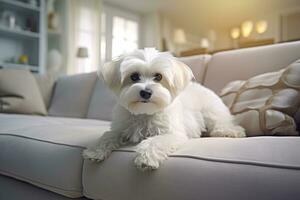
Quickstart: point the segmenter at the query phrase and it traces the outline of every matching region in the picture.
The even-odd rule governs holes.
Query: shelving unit
[[[11,28],[2,21],[0,24],[0,66],[4,68],[29,69],[34,72],[41,73],[45,72],[46,35],[45,10],[45,0],[37,0],[37,5],[32,5],[28,3],[24,0],[0,0],[0,16],[1,18],[4,12],[14,13],[15,18],[17,26]],[[27,55],[29,59],[28,64],[22,64],[18,63],[19,57],[22,55]],[[35,27],[27,31],[27,29],[31,28],[26,25],[27,21],[33,22],[31,25]]]
[[[8,36],[14,35],[12,36],[27,38],[27,37],[34,38],[39,38],[40,35],[39,34],[34,32],[21,30],[15,29],[11,29],[7,27],[1,26],[0,24],[0,30],[3,34],[4,35],[6,34]]]
[[[40,12],[40,8],[35,6],[33,6],[27,3],[21,1],[13,0],[0,0],[0,3],[4,3],[7,5],[5,6],[10,6],[14,8],[15,8],[18,7],[16,8],[29,9],[35,11]]]
[[[7,63],[0,63],[0,65],[4,67],[4,68],[8,68],[21,69],[28,69],[33,72],[38,72],[39,70],[38,66],[35,66],[23,64]]]

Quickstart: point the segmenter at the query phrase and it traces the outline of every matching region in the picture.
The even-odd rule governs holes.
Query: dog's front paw
[[[87,149],[83,151],[83,158],[94,162],[100,162],[104,160],[108,157],[111,152],[110,151],[106,151],[102,149]]]
[[[239,126],[233,126],[231,127],[221,127],[215,128],[211,131],[210,136],[213,137],[228,137],[237,138],[246,137],[245,129]]]
[[[135,165],[139,170],[144,171],[153,170],[158,169],[159,165],[159,160],[158,160],[154,158],[150,158],[152,157],[148,155],[148,157],[145,153],[141,153],[143,154],[140,154],[136,157],[134,161]]]

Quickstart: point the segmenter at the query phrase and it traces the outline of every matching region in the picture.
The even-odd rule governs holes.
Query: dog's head
[[[168,53],[161,53],[154,49],[150,48],[151,49],[138,50],[130,54],[118,58],[109,63],[107,63],[99,70],[99,74],[110,88],[116,93],[119,98],[119,103],[129,111],[134,114],[153,114],[166,108],[187,85],[193,77],[192,72],[189,67],[178,60]]]

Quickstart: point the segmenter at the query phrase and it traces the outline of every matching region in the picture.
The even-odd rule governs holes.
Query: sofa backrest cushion
[[[212,58],[208,64],[207,71],[204,82],[204,85],[213,90],[218,94],[224,86],[228,83],[235,80],[246,80],[254,76],[264,73],[279,70],[287,66],[300,58],[300,41],[298,42],[293,42],[257,47],[237,50],[233,50],[224,52],[216,53]]]
[[[204,80],[204,77],[206,69],[208,63],[211,58],[211,55],[195,55],[197,56],[182,57],[178,59],[190,67],[197,81],[198,82],[202,84]]]
[[[112,112],[114,107],[116,103],[116,97],[113,93],[105,84],[102,79],[98,79],[94,88],[91,98],[86,118],[93,119],[106,120],[111,121],[112,119]]]
[[[91,73],[81,74],[76,75],[60,77],[57,81],[54,90],[54,92],[48,114],[52,116],[66,117],[85,118],[88,110],[90,100],[95,84],[97,76],[96,72]]]

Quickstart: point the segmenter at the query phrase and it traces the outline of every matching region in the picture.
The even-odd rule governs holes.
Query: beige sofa
[[[49,102],[48,117],[10,114],[0,114],[0,200],[70,199],[129,200],[176,200],[223,199],[228,200],[239,199],[268,199],[272,200],[281,199],[300,199],[300,137],[256,137],[235,139],[223,138],[203,138],[191,140],[182,148],[170,156],[160,169],[152,172],[140,172],[133,166],[133,159],[135,155],[135,147],[126,147],[113,152],[110,158],[102,163],[98,164],[82,160],[81,151],[88,146],[94,144],[104,131],[108,130],[111,111],[115,101],[113,96],[97,78],[95,73],[58,78],[53,91],[42,91],[46,93],[52,93],[52,99],[44,101]],[[255,75],[280,69],[300,58],[300,42],[293,42],[261,47],[222,52],[214,55],[196,56],[181,59],[192,68],[198,81],[216,92],[220,91],[225,84],[233,80],[242,79],[247,79]]]

